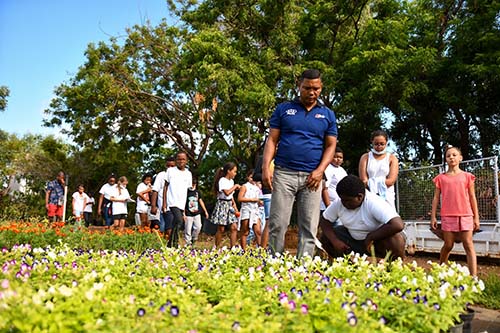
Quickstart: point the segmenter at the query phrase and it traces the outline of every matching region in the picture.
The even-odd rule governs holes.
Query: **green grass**
[[[496,273],[491,273],[482,279],[485,284],[485,289],[478,302],[480,304],[488,308],[498,310],[500,309],[500,278]]]

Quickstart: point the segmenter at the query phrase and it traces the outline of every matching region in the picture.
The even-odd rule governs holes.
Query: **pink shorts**
[[[441,216],[441,227],[443,231],[457,232],[464,231],[469,231],[474,229],[473,216]]]

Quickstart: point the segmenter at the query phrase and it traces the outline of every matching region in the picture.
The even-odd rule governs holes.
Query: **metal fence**
[[[430,221],[430,215],[435,186],[432,179],[446,170],[444,165],[434,165],[432,166],[422,167],[400,170],[396,187],[397,203],[398,212],[405,221]],[[500,222],[498,200],[499,196],[498,167],[498,156],[486,158],[464,161],[460,164],[460,168],[475,175],[475,188],[481,222]]]
[[[415,251],[434,252],[439,252],[443,243],[430,229],[430,215],[435,186],[432,179],[440,173],[445,171],[445,165],[436,165],[432,166],[406,169],[400,171],[396,187],[397,203],[398,212],[405,222],[405,231],[407,239],[407,249],[410,254]],[[481,232],[474,234],[473,239],[477,255],[500,258],[500,224],[498,168],[498,157],[491,157],[482,159],[463,161],[460,166],[462,170],[470,172],[476,176],[475,187],[481,226]],[[451,253],[465,254],[462,244],[457,244]]]

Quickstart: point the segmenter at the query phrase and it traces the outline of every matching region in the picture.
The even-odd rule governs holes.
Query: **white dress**
[[[368,186],[371,192],[375,193],[382,197],[395,209],[395,193],[394,186],[386,187],[385,181],[390,171],[390,161],[391,155],[390,153],[386,153],[383,159],[379,160],[375,159],[374,154],[370,151],[368,154],[367,172],[368,176]]]
[[[240,211],[241,213],[238,228],[239,231],[240,227],[240,221],[248,219],[249,221],[249,227],[252,228],[254,224],[258,222],[260,218],[259,207],[257,202],[242,202]],[[244,198],[249,199],[258,199],[261,191],[259,187],[249,182],[244,184],[246,190]]]

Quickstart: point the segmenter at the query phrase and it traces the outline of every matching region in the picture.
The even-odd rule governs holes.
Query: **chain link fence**
[[[445,165],[434,165],[432,166],[422,167],[400,170],[396,188],[398,212],[405,221],[430,221],[430,215],[435,186],[432,179],[440,173],[445,172]],[[498,169],[498,157],[487,158],[465,161],[460,164],[460,168],[475,175],[475,188],[481,222],[499,222],[498,200],[499,196]],[[439,213],[437,218],[440,219]]]
[[[430,229],[430,215],[435,186],[432,179],[447,169],[443,164],[423,167],[404,169],[400,171],[396,185],[397,205],[398,211],[405,223],[405,232],[407,239],[407,249],[410,254],[415,251],[434,252],[439,252],[443,243]],[[475,187],[481,226],[481,232],[474,234],[473,240],[477,255],[491,257],[500,258],[500,228],[498,166],[498,157],[491,157],[482,159],[463,161],[460,166],[462,170],[470,172],[476,176]],[[452,252],[458,254],[465,254],[462,244],[456,244]],[[437,217],[440,220],[439,213]]]

